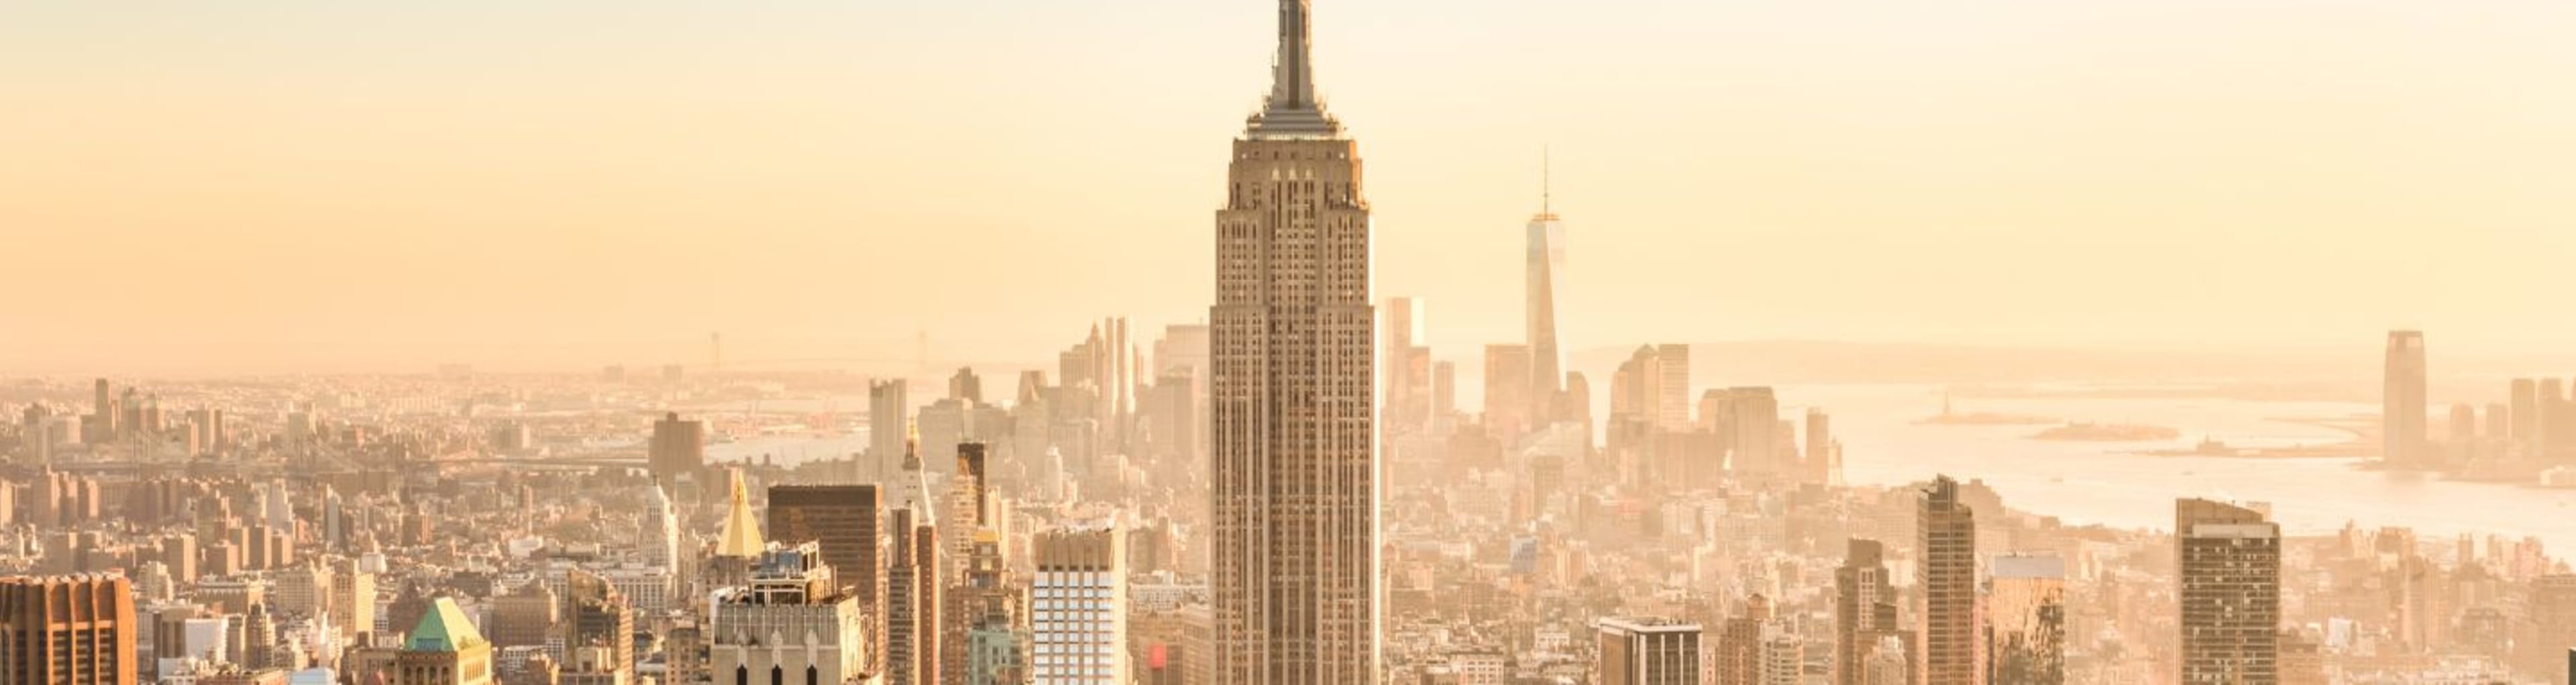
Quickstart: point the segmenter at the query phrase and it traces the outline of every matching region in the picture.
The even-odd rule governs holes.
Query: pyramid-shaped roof
[[[766,546],[766,542],[750,510],[747,489],[739,470],[730,470],[730,505],[715,554],[722,557],[756,558]]]
[[[404,648],[408,651],[427,651],[450,652],[466,647],[488,644],[472,622],[451,598],[442,597],[435,600],[410,633]]]

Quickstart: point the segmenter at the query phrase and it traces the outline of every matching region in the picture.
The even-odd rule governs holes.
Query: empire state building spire
[[[1270,109],[1320,109],[1316,104],[1311,66],[1311,41],[1310,0],[1281,0],[1278,53],[1274,65],[1274,88],[1268,104]]]
[[[1247,121],[1247,136],[1257,139],[1335,138],[1341,134],[1339,122],[1325,112],[1317,94],[1312,68],[1311,31],[1311,0],[1280,0],[1277,56],[1273,60],[1273,87],[1262,110]]]
[[[1376,430],[1375,306],[1372,291],[1371,224],[1357,143],[1324,111],[1309,68],[1310,0],[1280,0],[1279,54],[1270,97],[1232,146],[1224,204],[1216,213],[1215,299],[1210,311],[1209,440],[1211,456],[1211,681],[1237,685],[1375,685],[1381,678],[1383,589],[1380,582]]]

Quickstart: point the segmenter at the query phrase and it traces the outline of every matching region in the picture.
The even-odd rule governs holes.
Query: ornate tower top
[[[1274,84],[1262,110],[1247,121],[1247,137],[1258,139],[1334,138],[1342,134],[1338,121],[1324,111],[1323,103],[1317,95],[1312,69],[1311,30],[1311,0],[1280,0],[1279,19],[1279,43],[1274,61]]]

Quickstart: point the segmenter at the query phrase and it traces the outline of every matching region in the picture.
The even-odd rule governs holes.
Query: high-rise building
[[[2384,371],[2383,408],[2383,462],[2412,469],[2424,467],[2429,456],[2427,437],[2427,369],[2425,343],[2421,332],[2400,330],[2388,333]]]
[[[954,586],[952,604],[958,608],[949,619],[963,626],[966,654],[950,680],[965,685],[999,685],[1026,681],[1023,634],[1018,628],[1023,602],[1003,557],[1003,537],[990,527],[977,530],[964,579]],[[952,657],[950,664],[960,663]]]
[[[1991,685],[2063,685],[2066,681],[2064,649],[2067,635],[2067,616],[2064,561],[2060,557],[2008,555],[1993,559],[1988,590],[1988,617],[1983,637],[1989,662],[1987,682]]]
[[[646,508],[638,521],[638,554],[646,565],[659,568],[668,574],[679,574],[682,569],[678,519],[674,506],[665,489],[657,484],[649,484]]]
[[[970,606],[982,598],[958,591],[969,579],[975,565],[978,536],[991,531],[993,501],[989,488],[987,450],[983,443],[966,443],[957,446],[955,470],[948,484],[949,490],[939,529],[943,557],[944,603],[938,610],[947,613],[942,622],[940,655],[943,681],[952,685],[962,684],[968,672],[968,634],[973,625]]]
[[[1839,486],[1842,482],[1840,445],[1835,442],[1831,432],[1830,415],[1818,408],[1809,408],[1806,413],[1805,430],[1806,435],[1805,454],[1805,465],[1807,472],[1807,482],[1830,486]]]
[[[1741,613],[1726,620],[1719,634],[1715,652],[1714,685],[1761,685],[1764,681],[1764,646],[1766,630],[1773,628],[1773,610],[1767,597],[1757,594],[1749,597]]]
[[[2531,580],[2523,634],[2530,636],[2529,646],[2518,648],[2517,660],[2522,668],[2543,674],[2553,682],[2567,682],[2576,668],[2576,574],[2547,574]]]
[[[1691,372],[1691,349],[1689,344],[1664,344],[1655,347],[1657,426],[1669,431],[1686,431],[1691,428],[1692,420],[1689,396],[1692,381]]]
[[[1976,529],[1972,508],[1960,500],[1957,481],[1940,475],[1918,497],[1917,593],[1922,597],[1922,671],[1925,685],[1975,685],[1983,671],[1978,640]]]
[[[2476,407],[2469,403],[2454,403],[2450,409],[2448,422],[2446,428],[2446,438],[2451,442],[2457,444],[2465,444],[2479,438],[2479,423]]]
[[[2516,378],[2509,383],[2510,421],[2510,431],[2508,436],[2515,444],[2532,445],[2541,416],[2536,380],[2528,378]]]
[[[2281,543],[2279,527],[2260,510],[2208,500],[2181,499],[2176,506],[2181,647],[2181,684],[2265,685],[2277,682],[2281,604]]]
[[[2547,459],[2557,459],[2562,446],[2576,441],[2576,425],[2570,425],[2571,404],[2568,400],[2562,380],[2557,378],[2542,378],[2537,383],[2534,430],[2527,446],[2532,455]]]
[[[565,601],[567,612],[561,624],[566,659],[562,665],[563,685],[625,685],[635,682],[634,633],[633,613],[624,595],[606,579],[587,571],[567,571]]]
[[[488,609],[490,639],[496,647],[544,646],[559,630],[561,601],[545,583],[530,582],[513,592],[493,598]]]
[[[111,393],[111,385],[107,378],[99,378],[94,381],[94,399],[93,412],[85,417],[82,426],[82,441],[86,443],[99,444],[113,441],[120,433],[119,423],[121,411]]]
[[[1424,338],[1422,300],[1409,297],[1394,297],[1386,300],[1383,348],[1380,353],[1384,429],[1391,435],[1407,434],[1423,429],[1431,413],[1429,380],[1430,362],[1427,348],[1419,346]]]
[[[843,582],[838,582],[816,546],[808,544],[765,551],[745,584],[718,590],[712,605],[708,670],[718,685],[825,684],[871,682],[865,616]],[[782,641],[772,636],[793,636]]]
[[[441,597],[435,600],[409,633],[401,649],[396,653],[389,671],[389,685],[494,685],[493,648],[453,599]]]
[[[949,398],[957,399],[970,405],[983,402],[982,384],[978,375],[974,373],[971,367],[960,367],[949,379]]]
[[[885,601],[887,628],[884,633],[887,649],[885,673],[887,685],[934,685],[940,682],[940,639],[939,562],[937,558],[937,536],[930,509],[922,502],[913,507],[897,507],[889,513],[893,542],[887,568]]]
[[[873,484],[820,486],[784,485],[770,487],[767,515],[769,537],[787,545],[810,541],[819,544],[821,562],[832,567],[834,579],[856,589],[851,593],[863,614],[877,618],[878,598],[884,591],[880,585],[881,504],[879,487]]]
[[[1526,224],[1525,303],[1526,343],[1531,359],[1528,386],[1536,402],[1550,403],[1559,391],[1567,367],[1564,349],[1559,340],[1558,305],[1564,301],[1567,253],[1564,222],[1552,210],[1552,190],[1545,181],[1546,171],[1543,164],[1542,207]],[[1542,423],[1555,418],[1541,411],[1538,416]]]
[[[1806,684],[1806,647],[1804,639],[1779,620],[1764,624],[1760,637],[1761,645],[1759,678],[1755,681],[1759,685],[1802,685]]]
[[[1727,442],[1732,470],[1739,477],[1761,482],[1789,482],[1798,476],[1791,467],[1792,462],[1778,450],[1782,437],[1777,398],[1770,387],[1735,387],[1726,391],[1727,399],[1723,404],[1729,413],[1727,417],[1709,416],[1704,420],[1728,422],[1720,432]]]
[[[374,631],[376,627],[377,602],[376,575],[360,567],[355,559],[343,558],[334,562],[329,575],[329,591],[328,612],[331,623],[349,635]]]
[[[137,622],[133,590],[128,580],[120,576],[84,575],[80,576],[0,578],[0,682],[57,685],[135,685],[138,681],[138,636],[145,628]]]
[[[648,465],[656,480],[666,486],[676,483],[681,477],[696,474],[705,464],[706,427],[702,421],[682,420],[677,413],[670,413],[654,423],[649,449]]]
[[[1312,75],[1310,0],[1282,0],[1272,93],[1233,145],[1227,199],[1217,216],[1216,304],[1212,307],[1213,542],[1216,680],[1237,685],[1306,685],[1374,683],[1379,676],[1379,578],[1375,434],[1374,307],[1371,293],[1370,226],[1356,143],[1325,110]]]
[[[50,433],[52,420],[50,410],[44,404],[29,404],[22,412],[20,424],[20,440],[19,463],[42,467],[52,464],[52,442]]]
[[[270,578],[274,607],[285,614],[312,616],[330,615],[333,584],[330,567],[316,561],[272,572]]]
[[[909,412],[906,381],[899,379],[871,382],[869,391],[870,447],[853,482],[866,483],[886,482],[895,475],[905,449]]]
[[[1836,685],[1865,685],[1870,679],[1872,655],[1879,652],[1883,642],[1895,639],[1901,653],[1904,645],[1911,641],[1910,632],[1900,629],[1896,592],[1886,562],[1884,543],[1868,539],[1850,539],[1847,544],[1846,561],[1836,572],[1835,618],[1833,624],[1836,636],[1832,682]],[[1906,659],[1901,667],[1911,672],[1911,659]]]
[[[1701,676],[1701,628],[1697,625],[1652,618],[1638,619],[1605,618],[1598,621],[1600,685],[1699,685]]]
[[[1533,410],[1535,393],[1530,383],[1532,359],[1529,346],[1516,344],[1491,344],[1485,348],[1485,373],[1483,422],[1488,431],[1507,445],[1513,445],[1537,423]]]
[[[1440,361],[1432,363],[1431,398],[1431,406],[1432,416],[1436,418],[1452,416],[1456,413],[1456,368],[1454,362]]]
[[[1122,685],[1127,683],[1125,546],[1119,528],[1105,524],[1069,526],[1039,533],[1032,542],[1032,641],[1036,649],[1029,662],[1034,683],[1057,685]]]

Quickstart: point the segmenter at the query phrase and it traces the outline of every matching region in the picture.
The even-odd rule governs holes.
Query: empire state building
[[[1316,95],[1310,60],[1310,0],[1281,0],[1273,89],[1232,147],[1226,202],[1216,215],[1216,302],[1211,308],[1215,681],[1238,685],[1374,684],[1379,662],[1376,461],[1370,219],[1355,145]]]

